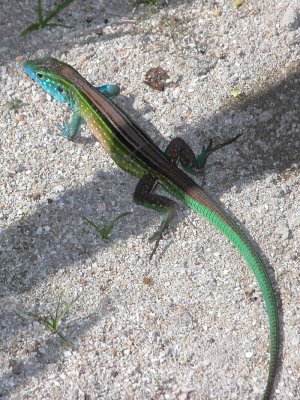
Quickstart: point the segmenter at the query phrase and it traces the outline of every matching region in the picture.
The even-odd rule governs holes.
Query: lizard
[[[224,208],[196,183],[184,170],[195,173],[203,170],[210,154],[236,140],[240,135],[214,147],[211,139],[208,146],[202,148],[202,152],[197,156],[185,141],[179,137],[174,138],[167,146],[165,151],[161,150],[141,127],[110,99],[119,93],[118,85],[107,85],[97,88],[92,85],[71,66],[54,58],[28,60],[23,65],[24,71],[48,93],[57,100],[68,105],[73,112],[71,123],[58,127],[65,138],[72,140],[76,137],[81,123],[85,121],[95,138],[99,141],[110,156],[120,168],[139,179],[133,197],[135,203],[160,212],[163,216],[161,224],[157,231],[150,239],[155,240],[155,252],[163,233],[177,212],[178,206],[176,202],[167,197],[155,193],[156,185],[161,185],[163,189],[207,220],[225,236],[233,244],[243,257],[254,274],[260,287],[265,304],[269,322],[269,332],[270,352],[268,376],[262,399],[269,400],[272,394],[278,366],[280,345],[279,316],[276,293],[262,257],[250,238],[232,217],[226,212]]]

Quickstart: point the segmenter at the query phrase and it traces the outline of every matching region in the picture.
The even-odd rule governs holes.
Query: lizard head
[[[72,98],[70,90],[69,91],[70,84],[67,79],[63,78],[60,72],[66,67],[71,68],[70,66],[53,58],[47,58],[43,59],[38,59],[30,60],[26,61],[23,65],[24,71],[35,81],[48,93],[57,100],[70,106],[72,106]]]

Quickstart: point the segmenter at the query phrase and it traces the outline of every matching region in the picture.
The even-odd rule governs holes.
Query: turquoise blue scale
[[[66,92],[65,86],[63,81],[61,86],[52,80],[47,77],[41,78],[38,73],[37,74],[31,66],[25,65],[24,68],[25,72],[43,88],[46,92],[51,94],[51,96],[60,102],[67,104],[74,113],[72,118],[70,122],[68,123],[64,121],[62,125],[56,125],[63,137],[69,140],[74,140],[76,137],[80,129],[80,127],[85,121],[81,116],[77,108],[71,92]],[[120,93],[120,89],[119,85],[109,84],[104,84],[95,88],[106,97],[110,99],[114,98]]]
[[[69,140],[74,140],[79,132],[80,127],[85,121],[81,116],[79,111],[76,109],[75,102],[71,101],[72,105],[73,106],[69,105],[74,112],[72,119],[69,123],[64,122],[63,126],[57,124],[57,126],[61,133],[63,137]],[[100,92],[106,97],[110,99],[116,96],[120,93],[120,86],[111,84],[107,84],[95,88]]]

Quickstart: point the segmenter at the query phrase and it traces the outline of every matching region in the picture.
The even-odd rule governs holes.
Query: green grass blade
[[[96,231],[103,239],[103,236],[102,229],[96,224],[94,222],[83,216],[83,219],[96,230]]]
[[[23,311],[18,313],[19,316],[22,317],[22,313],[24,313],[28,316],[32,317],[33,319],[41,324],[53,334],[57,334],[60,338],[76,351],[78,350],[74,343],[66,337],[58,330],[63,320],[69,312],[74,303],[77,301],[81,294],[80,294],[67,304],[65,308],[63,302],[63,293],[61,293],[58,298],[57,304],[55,308],[55,312],[53,314],[48,308],[46,316],[42,316],[36,313]]]
[[[58,24],[48,24],[49,21],[53,18],[61,11],[74,1],[75,0],[67,0],[61,1],[47,14],[45,18],[43,17],[42,0],[38,0],[38,22],[32,24],[23,31],[21,33],[21,37],[24,37],[33,31],[48,26],[58,26],[68,28],[72,28],[72,26],[68,26],[63,24],[56,23]]]
[[[113,219],[111,223],[103,226],[102,231],[104,235],[108,237],[110,233],[111,233],[118,220],[131,213],[132,212],[125,212],[118,215],[118,216]]]
[[[101,227],[94,223],[94,222],[83,216],[83,219],[94,228],[99,235],[102,239],[108,240],[114,243],[115,243],[113,239],[110,237],[110,233],[111,233],[117,221],[129,214],[131,214],[131,212],[125,212],[120,214],[112,220],[112,222],[108,224],[105,224]]]
[[[38,16],[39,24],[41,25],[43,22],[43,17],[42,4],[42,0],[38,0]]]
[[[26,314],[32,317],[32,318],[38,322],[43,325],[51,331],[53,330],[52,323],[50,322],[49,321],[47,317],[43,317],[35,313],[28,313]]]
[[[21,37],[24,37],[33,31],[38,29],[40,28],[40,24],[38,23],[33,23],[24,30],[21,33]]]
[[[70,340],[64,335],[60,332],[56,332],[56,333],[66,344],[70,346],[73,350],[78,351],[78,349],[72,341]]]
[[[60,316],[61,321],[66,315],[67,315],[74,304],[79,298],[81,295],[80,293],[78,296],[74,298],[71,302],[67,304],[65,308],[62,312]]]
[[[114,227],[114,226],[118,220],[124,217],[129,214],[131,214],[131,212],[127,211],[129,212],[124,212],[120,214],[116,217],[114,218],[112,222],[112,226]]]
[[[46,24],[53,18],[61,11],[74,1],[75,0],[66,0],[57,4],[47,15],[44,20],[46,23]]]

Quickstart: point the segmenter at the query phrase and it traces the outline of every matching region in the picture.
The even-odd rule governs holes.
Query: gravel
[[[77,142],[68,142],[60,136],[56,125],[70,117],[70,112],[53,100],[23,73],[21,63],[30,58],[53,56],[72,65],[93,84],[118,83],[123,90],[115,102],[135,119],[163,149],[174,136],[181,136],[197,151],[212,138],[217,144],[242,132],[241,139],[211,156],[204,179],[196,178],[247,230],[260,247],[279,295],[283,343],[281,361],[273,399],[300,399],[300,274],[300,175],[299,171],[300,133],[299,95],[300,1],[246,1],[238,8],[233,1],[161,1],[159,9],[143,6],[135,8],[123,1],[76,1],[59,15],[59,23],[75,26],[69,29],[59,27],[35,31],[22,40],[19,33],[37,19],[36,0],[17,1],[12,10],[11,1],[3,0],[0,7],[0,77],[2,90],[0,124],[1,178],[0,212],[1,224],[0,259],[0,353],[0,398],[8,399],[260,399],[266,383],[268,363],[268,323],[263,300],[253,274],[229,242],[200,217],[183,206],[151,262],[149,258],[153,245],[147,240],[159,224],[160,216],[133,204],[132,196],[137,181],[118,169],[84,127]],[[66,305],[75,300],[58,330],[77,347],[72,347],[34,318],[32,313],[42,317],[54,311],[59,299]],[[82,218],[87,217],[100,225],[125,211],[134,211],[117,223],[112,233],[115,244],[103,241]],[[168,72],[170,81],[163,91],[156,91],[144,83],[147,70],[160,66]],[[7,106],[16,98],[25,103],[15,111]],[[46,3],[50,10],[54,1]]]

